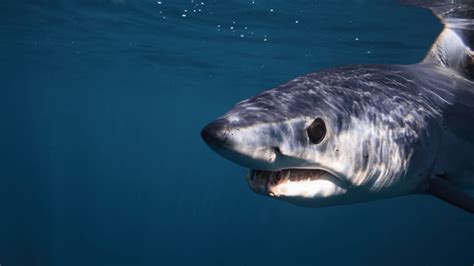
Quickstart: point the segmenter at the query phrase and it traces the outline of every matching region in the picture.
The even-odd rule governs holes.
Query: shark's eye
[[[307,133],[310,141],[314,144],[319,144],[324,138],[326,134],[326,127],[324,121],[320,118],[316,118],[313,122],[307,129]]]

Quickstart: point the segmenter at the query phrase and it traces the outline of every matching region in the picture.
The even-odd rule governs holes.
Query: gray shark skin
[[[418,193],[430,193],[470,212],[474,212],[474,200],[460,188],[474,188],[474,85],[472,67],[474,63],[470,30],[474,28],[474,8],[471,2],[462,0],[458,2],[450,0],[449,6],[442,1],[404,1],[420,6],[431,8],[444,22],[446,27],[422,63],[411,65],[353,65],[329,69],[297,78],[273,89],[238,103],[226,113],[206,126],[201,133],[202,137],[211,148],[222,156],[251,170],[246,179],[252,191],[296,204],[309,207],[319,207],[360,202]]]

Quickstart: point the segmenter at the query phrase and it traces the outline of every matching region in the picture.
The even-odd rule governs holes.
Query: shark
[[[417,64],[403,65],[350,65],[326,69],[299,77],[279,86],[238,103],[221,116],[204,127],[201,132],[202,138],[212,150],[227,159],[249,169],[246,180],[253,191],[259,194],[307,207],[322,207],[356,203],[414,194],[430,194],[474,214],[474,199],[468,191],[474,187],[474,50],[474,2],[470,0],[406,0],[402,3],[430,9],[444,24],[443,30],[423,60]]]

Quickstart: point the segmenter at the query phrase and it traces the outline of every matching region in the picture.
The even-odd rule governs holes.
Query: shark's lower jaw
[[[325,170],[317,169],[285,169],[277,171],[265,171],[251,169],[247,178],[250,188],[257,193],[279,198],[289,198],[293,197],[302,198],[316,198],[333,196],[342,194],[346,192],[346,189],[341,186],[339,179]]]

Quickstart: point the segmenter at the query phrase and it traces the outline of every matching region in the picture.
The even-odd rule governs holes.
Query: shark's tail
[[[428,8],[443,22],[445,28],[431,48],[423,63],[437,64],[454,70],[470,79],[474,79],[474,0],[402,0],[402,3]]]

